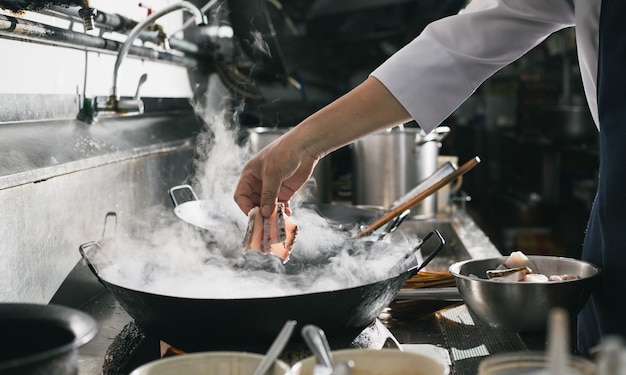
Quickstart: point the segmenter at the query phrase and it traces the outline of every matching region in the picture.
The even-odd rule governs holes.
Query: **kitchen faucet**
[[[111,112],[118,114],[143,113],[144,108],[143,103],[138,95],[139,87],[136,94],[132,99],[120,99],[117,92],[118,71],[123,60],[127,55],[133,43],[144,29],[151,25],[157,19],[176,10],[181,9],[191,12],[194,16],[196,25],[204,25],[208,24],[208,19],[202,10],[194,4],[188,1],[182,1],[177,3],[173,4],[153,13],[140,22],[130,31],[126,40],[121,47],[118,53],[114,68],[111,92],[108,97],[97,97],[94,106],[94,114],[101,112]],[[140,85],[146,80],[142,77]],[[101,104],[102,99],[106,99]]]

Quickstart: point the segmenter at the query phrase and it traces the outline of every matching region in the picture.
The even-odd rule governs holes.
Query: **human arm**
[[[556,31],[574,25],[574,14],[572,6],[568,0],[473,0],[459,14],[441,19],[428,25],[420,35],[392,56],[372,73],[389,89],[424,131],[430,132],[444,120],[486,80],[500,69],[514,61],[536,46]]]
[[[410,117],[408,113],[389,91],[377,78],[370,77],[350,92],[308,117],[298,125],[263,149],[246,164],[238,183],[235,194],[235,200],[244,213],[256,206],[262,206],[262,215],[268,217],[277,201],[288,202],[309,178],[318,160],[333,151],[367,134],[408,121]]]

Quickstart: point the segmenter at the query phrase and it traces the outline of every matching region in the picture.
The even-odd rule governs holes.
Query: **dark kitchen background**
[[[577,63],[574,29],[567,29],[553,35],[516,62],[500,71],[482,85],[471,98],[442,124],[450,127],[450,133],[442,142],[440,155],[455,155],[461,163],[479,154],[483,164],[464,177],[462,190],[472,198],[466,207],[497,247],[506,254],[515,247],[539,254],[579,255],[587,218],[595,189],[598,162],[596,129],[586,105]],[[265,103],[248,107],[241,122],[249,126],[292,126],[312,112],[356,85],[375,67],[418,34],[428,22],[458,12],[464,1],[315,1],[296,1],[283,4],[284,9],[271,11],[287,73],[304,86],[299,92],[271,81],[259,81],[259,86],[269,99]],[[352,153],[346,148],[331,155],[333,176],[333,200],[349,199],[353,170]]]

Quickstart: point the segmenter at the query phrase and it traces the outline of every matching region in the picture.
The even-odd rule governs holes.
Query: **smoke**
[[[252,31],[250,34],[251,43],[251,47],[255,50],[268,56],[269,57],[271,57],[271,52],[268,43],[264,40],[263,35],[261,32],[257,31]]]
[[[200,201],[191,201],[180,204],[177,209],[188,209],[204,220],[206,228],[199,228],[178,217],[172,207],[155,207],[147,210],[146,218],[129,221],[123,226],[118,226],[114,236],[108,236],[88,253],[88,257],[98,271],[100,277],[108,282],[130,289],[170,296],[207,299],[272,297],[329,291],[364,285],[395,276],[406,270],[399,266],[413,245],[408,242],[399,246],[376,243],[377,247],[371,248],[372,241],[352,240],[348,232],[339,229],[312,209],[296,207],[292,217],[299,227],[299,233],[290,260],[285,265],[279,258],[254,251],[242,252],[242,242],[247,224],[247,216],[243,214],[233,200],[234,189],[244,164],[251,156],[249,145],[239,143],[240,131],[235,120],[238,115],[223,108],[229,108],[227,91],[217,79],[211,79],[208,91],[214,94],[211,100],[196,106],[206,125],[203,133],[198,136],[198,145],[193,186]]]
[[[201,231],[162,212],[160,216],[153,216],[152,222],[141,225],[141,230],[126,231],[118,229],[114,237],[101,243],[102,248],[94,249],[89,256],[103,279],[114,284],[130,289],[177,297],[213,299],[275,297],[335,290],[363,285],[386,279],[405,271],[397,266],[407,253],[406,248],[380,243],[350,239],[348,233],[337,230],[315,212],[307,208],[300,208],[294,212],[294,219],[300,224],[300,234],[293,251],[291,260],[285,264],[277,257],[252,251],[243,254],[241,246],[243,231],[234,224],[226,224],[225,230],[218,232]]]

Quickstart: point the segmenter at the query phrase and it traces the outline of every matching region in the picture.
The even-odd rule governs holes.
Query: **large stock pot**
[[[442,140],[446,137],[450,129],[442,125],[429,134],[425,134],[420,128],[396,127],[367,136],[355,142],[352,146],[352,189],[353,205],[359,206],[377,207],[386,210],[391,208],[394,202],[410,191],[419,183],[434,173],[437,168],[437,159]],[[411,216],[418,218],[432,218],[436,213],[436,196],[432,196],[425,199],[412,209]]]

